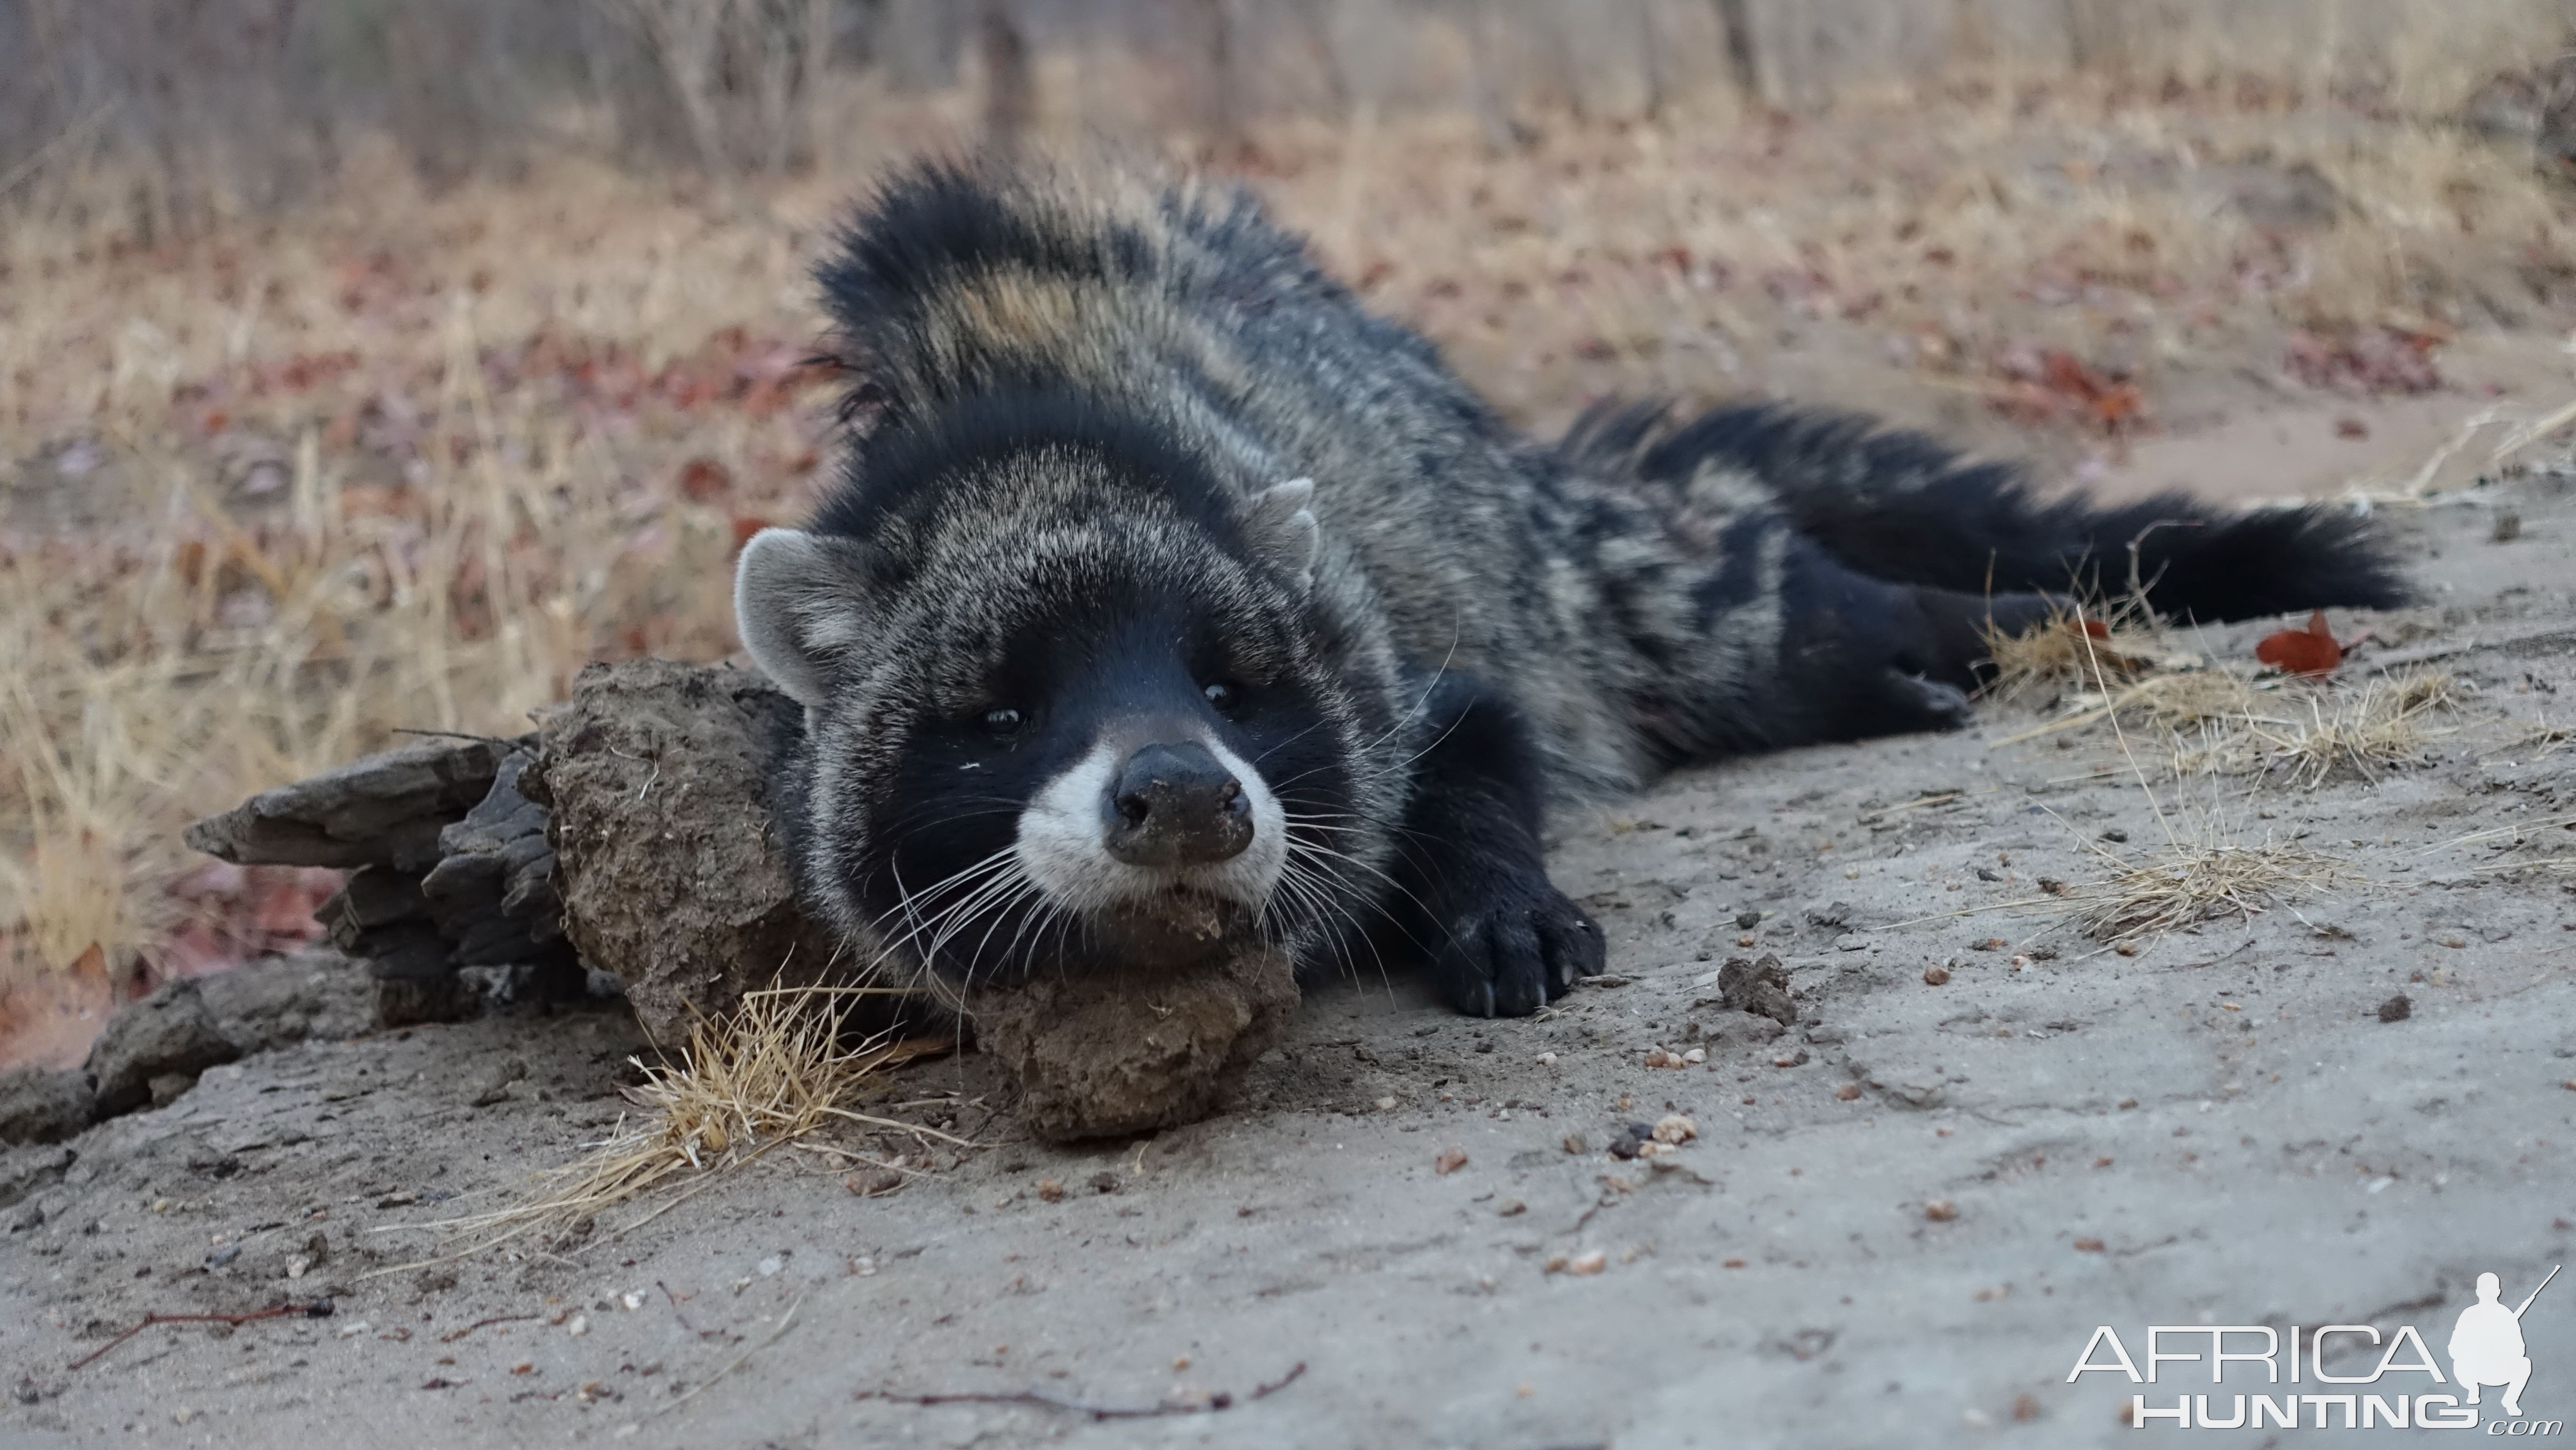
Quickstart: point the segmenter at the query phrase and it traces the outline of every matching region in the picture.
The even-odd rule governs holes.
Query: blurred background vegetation
[[[1186,133],[1211,146],[1286,116],[1339,120],[1447,110],[1472,115],[1491,144],[1508,144],[1555,115],[1616,122],[1653,118],[1724,96],[1786,112],[1939,77],[2092,75],[2135,86],[2188,88],[2225,81],[2289,104],[2335,97],[2427,116],[2450,113],[2501,74],[2525,75],[2518,93],[2485,95],[2482,122],[2540,140],[2554,96],[2530,75],[2565,46],[2572,9],[2562,0],[1585,0],[0,0],[0,188],[15,198],[112,168],[118,186],[80,199],[150,233],[198,226],[225,209],[272,207],[327,183],[356,149],[389,143],[432,185],[524,169],[534,156],[572,151],[729,177],[831,165],[840,93],[857,86],[922,95],[970,84],[982,94],[978,123],[1004,141],[1034,126],[1132,138]]]

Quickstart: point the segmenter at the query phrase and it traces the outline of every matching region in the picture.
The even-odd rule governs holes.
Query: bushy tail
[[[2315,504],[2234,511],[2174,493],[2109,507],[2078,495],[2042,502],[2017,465],[1969,462],[1931,438],[1853,417],[1766,405],[1724,406],[1674,426],[1661,407],[1596,407],[1579,420],[1560,446],[1572,462],[1652,488],[1684,510],[1723,503],[1740,508],[1748,483],[1767,495],[1799,530],[1854,569],[1881,579],[1980,594],[2022,592],[2122,596],[2137,583],[2158,613],[2207,621],[2230,621],[2327,606],[2389,608],[2410,596],[2386,541],[2367,519],[2340,507]]]

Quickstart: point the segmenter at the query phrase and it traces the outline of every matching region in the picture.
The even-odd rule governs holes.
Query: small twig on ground
[[[145,1329],[160,1324],[203,1322],[224,1324],[236,1327],[250,1322],[299,1315],[312,1318],[330,1317],[334,1309],[329,1299],[302,1302],[284,1301],[260,1310],[237,1313],[206,1312],[148,1313],[138,1322],[88,1354],[70,1364],[67,1369],[76,1371],[94,1362]]]
[[[1301,1360],[1276,1382],[1262,1384],[1240,1398],[1220,1391],[1203,1400],[1165,1400],[1142,1406],[1101,1405],[1055,1397],[1033,1390],[1006,1392],[956,1392],[940,1394],[905,1394],[881,1390],[861,1390],[855,1397],[923,1406],[958,1404],[1023,1404],[1075,1413],[1097,1421],[1213,1413],[1264,1398],[1288,1387],[1305,1373],[1307,1365]]]
[[[488,1317],[441,1336],[441,1342],[450,1343],[457,1341],[484,1327],[505,1323],[535,1320],[542,1316],[535,1314],[519,1314]]]
[[[671,1306],[676,1320],[693,1335],[700,1335],[700,1331],[688,1321],[680,1308],[681,1300],[663,1281],[656,1279],[655,1284],[665,1295]]]

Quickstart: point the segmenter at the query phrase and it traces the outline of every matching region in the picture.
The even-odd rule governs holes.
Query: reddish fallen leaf
[[[701,456],[689,460],[683,467],[680,477],[680,488],[685,497],[694,502],[706,503],[720,499],[730,493],[733,487],[733,480],[729,470],[715,460]]]
[[[2065,350],[2016,348],[1996,365],[2005,378],[1990,395],[1992,405],[2007,416],[2026,423],[2045,423],[2067,414],[2116,435],[2144,421],[2145,410],[2142,392],[2133,382],[2098,369]]]
[[[2319,677],[2330,673],[2341,663],[2343,651],[2328,626],[2323,611],[2315,611],[2304,629],[2279,631],[2267,636],[2257,644],[2255,653],[2258,661],[2287,673]]]

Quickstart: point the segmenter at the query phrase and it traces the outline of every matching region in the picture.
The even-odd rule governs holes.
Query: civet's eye
[[[1230,681],[1216,680],[1203,686],[1203,694],[1212,707],[1221,712],[1230,712],[1241,703],[1242,693],[1240,687]]]
[[[997,738],[1006,738],[1016,734],[1024,725],[1024,716],[1018,709],[1007,707],[997,707],[986,712],[981,719],[982,726],[988,734]]]

